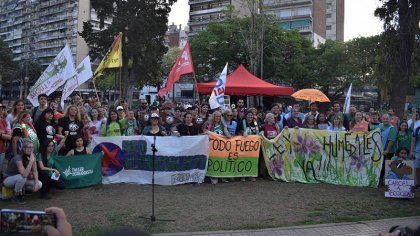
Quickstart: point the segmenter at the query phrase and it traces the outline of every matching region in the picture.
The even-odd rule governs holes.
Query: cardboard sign
[[[385,197],[394,198],[414,198],[415,174],[414,161],[400,160],[386,160],[385,165],[385,185],[389,187],[385,193]]]

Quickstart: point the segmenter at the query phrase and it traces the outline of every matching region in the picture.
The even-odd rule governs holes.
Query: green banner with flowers
[[[383,161],[382,153],[383,151],[381,139],[381,134],[379,129],[366,133],[318,130],[306,129],[284,129],[275,139],[269,140],[262,138],[262,148],[266,165],[270,176],[275,180],[280,180],[288,182],[317,183],[327,183],[341,185],[378,187],[379,179]]]

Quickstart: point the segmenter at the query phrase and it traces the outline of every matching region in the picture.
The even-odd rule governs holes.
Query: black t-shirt
[[[42,145],[45,140],[49,139],[53,139],[57,132],[57,125],[53,122],[47,123],[49,122],[37,122],[35,125],[35,130],[36,128],[38,138],[41,145]]]
[[[185,124],[182,123],[182,124],[177,125],[177,129],[181,136],[188,136],[197,135],[199,134],[199,130],[196,125],[189,126]]]
[[[67,151],[68,150],[70,150],[74,148],[75,146],[75,137],[80,134],[81,136],[82,134],[83,127],[82,123],[74,121],[72,121],[67,117],[63,117],[59,120],[58,125],[58,127],[62,127],[62,134],[63,136],[65,131],[69,131],[69,134],[67,138],[65,143]]]

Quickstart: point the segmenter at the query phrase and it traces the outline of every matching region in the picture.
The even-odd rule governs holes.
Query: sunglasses
[[[234,116],[231,114],[229,116],[229,114],[225,116],[230,117]]]

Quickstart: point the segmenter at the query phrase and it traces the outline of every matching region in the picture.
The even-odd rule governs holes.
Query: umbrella
[[[319,90],[315,89],[302,89],[290,95],[296,99],[298,99],[305,100],[313,102],[330,102],[330,101],[326,95]]]

